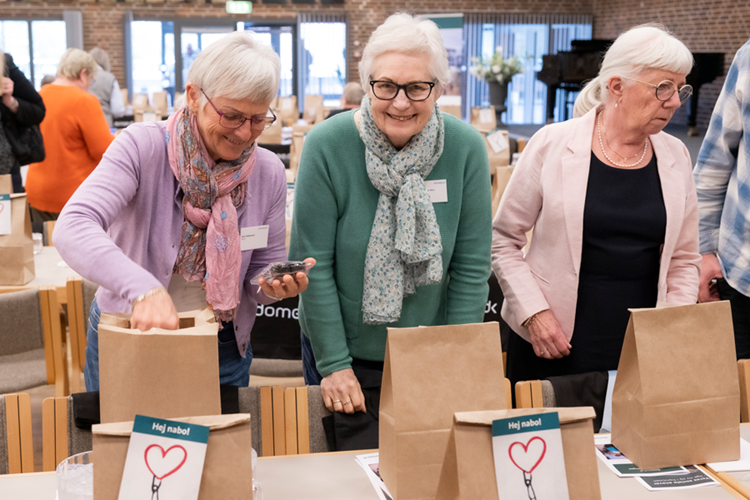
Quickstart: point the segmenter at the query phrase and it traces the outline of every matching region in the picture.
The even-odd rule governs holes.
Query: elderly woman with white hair
[[[698,252],[698,214],[689,153],[682,142],[661,131],[693,90],[684,82],[694,62],[689,49],[660,26],[640,26],[621,34],[607,51],[599,75],[584,88],[574,104],[575,119],[545,127],[535,134],[521,156],[493,222],[492,264],[505,296],[502,315],[512,329],[507,353],[507,374],[511,382],[596,371],[616,370],[631,308],[655,307],[658,302],[684,305],[696,302],[701,257]],[[527,232],[533,228],[533,237],[526,255]]]
[[[100,312],[132,313],[132,326],[143,331],[153,328],[178,329],[178,312],[210,306],[220,323],[218,346],[221,384],[248,386],[252,353],[249,340],[257,306],[295,295],[307,287],[307,277],[302,273],[269,283],[261,280],[262,291],[250,282],[268,263],[286,260],[285,239],[286,178],[282,162],[272,153],[257,146],[256,138],[276,119],[268,105],[278,92],[280,63],[274,51],[244,33],[233,33],[212,44],[197,57],[190,69],[186,91],[187,106],[176,110],[167,121],[133,124],[117,137],[97,168],[66,205],[57,224],[53,239],[63,258],[76,272],[100,285],[90,313],[85,373],[87,391],[98,390],[98,325]],[[268,230],[251,240],[241,242],[240,231],[251,228]]]
[[[301,296],[300,315],[306,383],[320,383],[325,406],[335,412],[371,411],[377,414],[378,390],[367,405],[361,387],[379,389],[388,327],[410,327],[481,322],[488,292],[491,234],[491,194],[488,161],[483,139],[471,126],[439,111],[436,101],[450,77],[447,55],[437,26],[428,20],[397,13],[375,30],[363,52],[359,68],[361,83],[367,92],[358,111],[340,114],[315,126],[307,136],[296,184],[290,258],[311,254],[319,262],[310,273],[310,288]]]

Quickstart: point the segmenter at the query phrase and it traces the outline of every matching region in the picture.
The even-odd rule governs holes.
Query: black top
[[[654,307],[657,302],[661,247],[664,241],[666,226],[666,214],[655,155],[646,166],[639,169],[622,169],[607,166],[592,153],[584,208],[582,249],[576,312],[570,355],[558,360],[547,360],[536,357],[530,344],[516,335],[511,335],[508,348],[508,376],[511,382],[603,370],[616,370],[629,317],[628,308]]]

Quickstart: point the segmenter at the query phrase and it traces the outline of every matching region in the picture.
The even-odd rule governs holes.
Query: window
[[[67,47],[65,22],[61,20],[25,20],[17,21],[0,21],[0,44],[3,50],[13,56],[15,63],[28,79],[33,82],[36,88],[40,88],[42,78],[46,75],[55,75],[59,61]]]
[[[291,96],[294,92],[293,87],[293,69],[294,59],[293,55],[294,47],[294,31],[293,26],[277,26],[265,25],[247,22],[237,22],[237,29],[251,31],[254,33],[258,40],[272,47],[279,57],[281,64],[281,72],[279,90],[279,96]]]
[[[150,21],[133,21],[131,25],[132,53],[132,92],[151,95],[155,92],[167,91],[172,101],[174,100],[175,84],[175,62],[174,29],[172,22]]]
[[[303,110],[304,95],[323,95],[323,106],[338,107],[347,79],[346,54],[346,24],[343,16],[327,14],[300,14],[299,43],[299,86],[301,95],[298,101]]]
[[[592,36],[591,16],[533,15],[500,14],[466,14],[464,18],[464,37],[466,49],[466,61],[479,54],[489,58],[497,47],[501,47],[504,57],[516,56],[525,59],[524,73],[514,76],[508,87],[507,111],[503,114],[503,122],[507,124],[542,124],[546,122],[547,86],[537,79],[537,74],[542,68],[542,56],[570,50],[572,39],[587,40]],[[466,73],[465,87],[462,91],[466,105],[463,111],[465,117],[469,107],[489,104],[487,84]],[[577,92],[567,92],[567,102],[562,102],[565,92],[560,91],[555,113],[555,121],[561,121],[565,115],[564,109],[575,100]]]

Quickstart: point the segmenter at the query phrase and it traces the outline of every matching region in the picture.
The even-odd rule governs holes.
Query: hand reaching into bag
[[[179,318],[176,309],[170,296],[164,288],[158,288],[149,292],[149,296],[138,301],[133,307],[131,319],[131,328],[143,331],[147,331],[153,328],[160,328],[170,330],[175,330],[179,328]]]

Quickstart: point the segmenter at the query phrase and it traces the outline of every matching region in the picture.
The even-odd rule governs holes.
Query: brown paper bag
[[[25,194],[11,194],[11,234],[5,235],[0,235],[0,285],[24,285],[35,278],[35,271],[31,222]],[[0,193],[5,194],[12,193],[11,175],[2,175],[0,179]]]
[[[640,468],[647,469],[740,459],[740,396],[730,304],[726,301],[685,306],[650,309],[632,309],[625,337],[612,399],[612,443]]]
[[[483,133],[491,171],[498,167],[504,167],[510,165],[510,148],[507,131],[498,129]],[[499,148],[497,152],[490,141],[491,136],[497,133],[501,134],[504,141],[505,148]]]
[[[557,412],[559,417],[565,461],[569,498],[573,500],[597,500],[601,498],[597,463],[595,454],[592,419],[596,416],[593,407],[574,407],[570,408],[542,408],[456,413],[442,468],[436,500],[498,500],[498,494],[492,444],[492,420],[544,413]]]
[[[278,119],[281,121],[284,126],[290,126],[296,123],[299,117],[299,111],[296,96],[289,96],[287,97],[279,97],[277,101],[277,107],[274,109]]]
[[[470,124],[482,132],[488,132],[497,128],[496,115],[494,106],[488,106],[486,107],[472,107],[470,110]]]
[[[218,326],[210,309],[180,314],[180,330],[154,329],[146,332],[130,329],[129,317],[122,315],[102,314],[99,326],[100,401],[102,423],[130,421],[138,414],[159,418],[171,418],[221,414],[219,378],[218,343]]]
[[[210,427],[202,478],[198,498],[199,500],[245,498],[252,498],[252,468],[251,417],[248,413],[227,415],[205,416],[173,419],[178,421]],[[94,472],[94,500],[117,500],[126,460],[129,441],[133,426],[133,421],[95,425],[91,427],[95,463]]]
[[[380,406],[379,431],[380,473],[391,493],[399,500],[434,498],[436,492],[444,455],[455,412],[505,409],[506,402],[501,342],[498,322],[414,328],[388,328]]]

